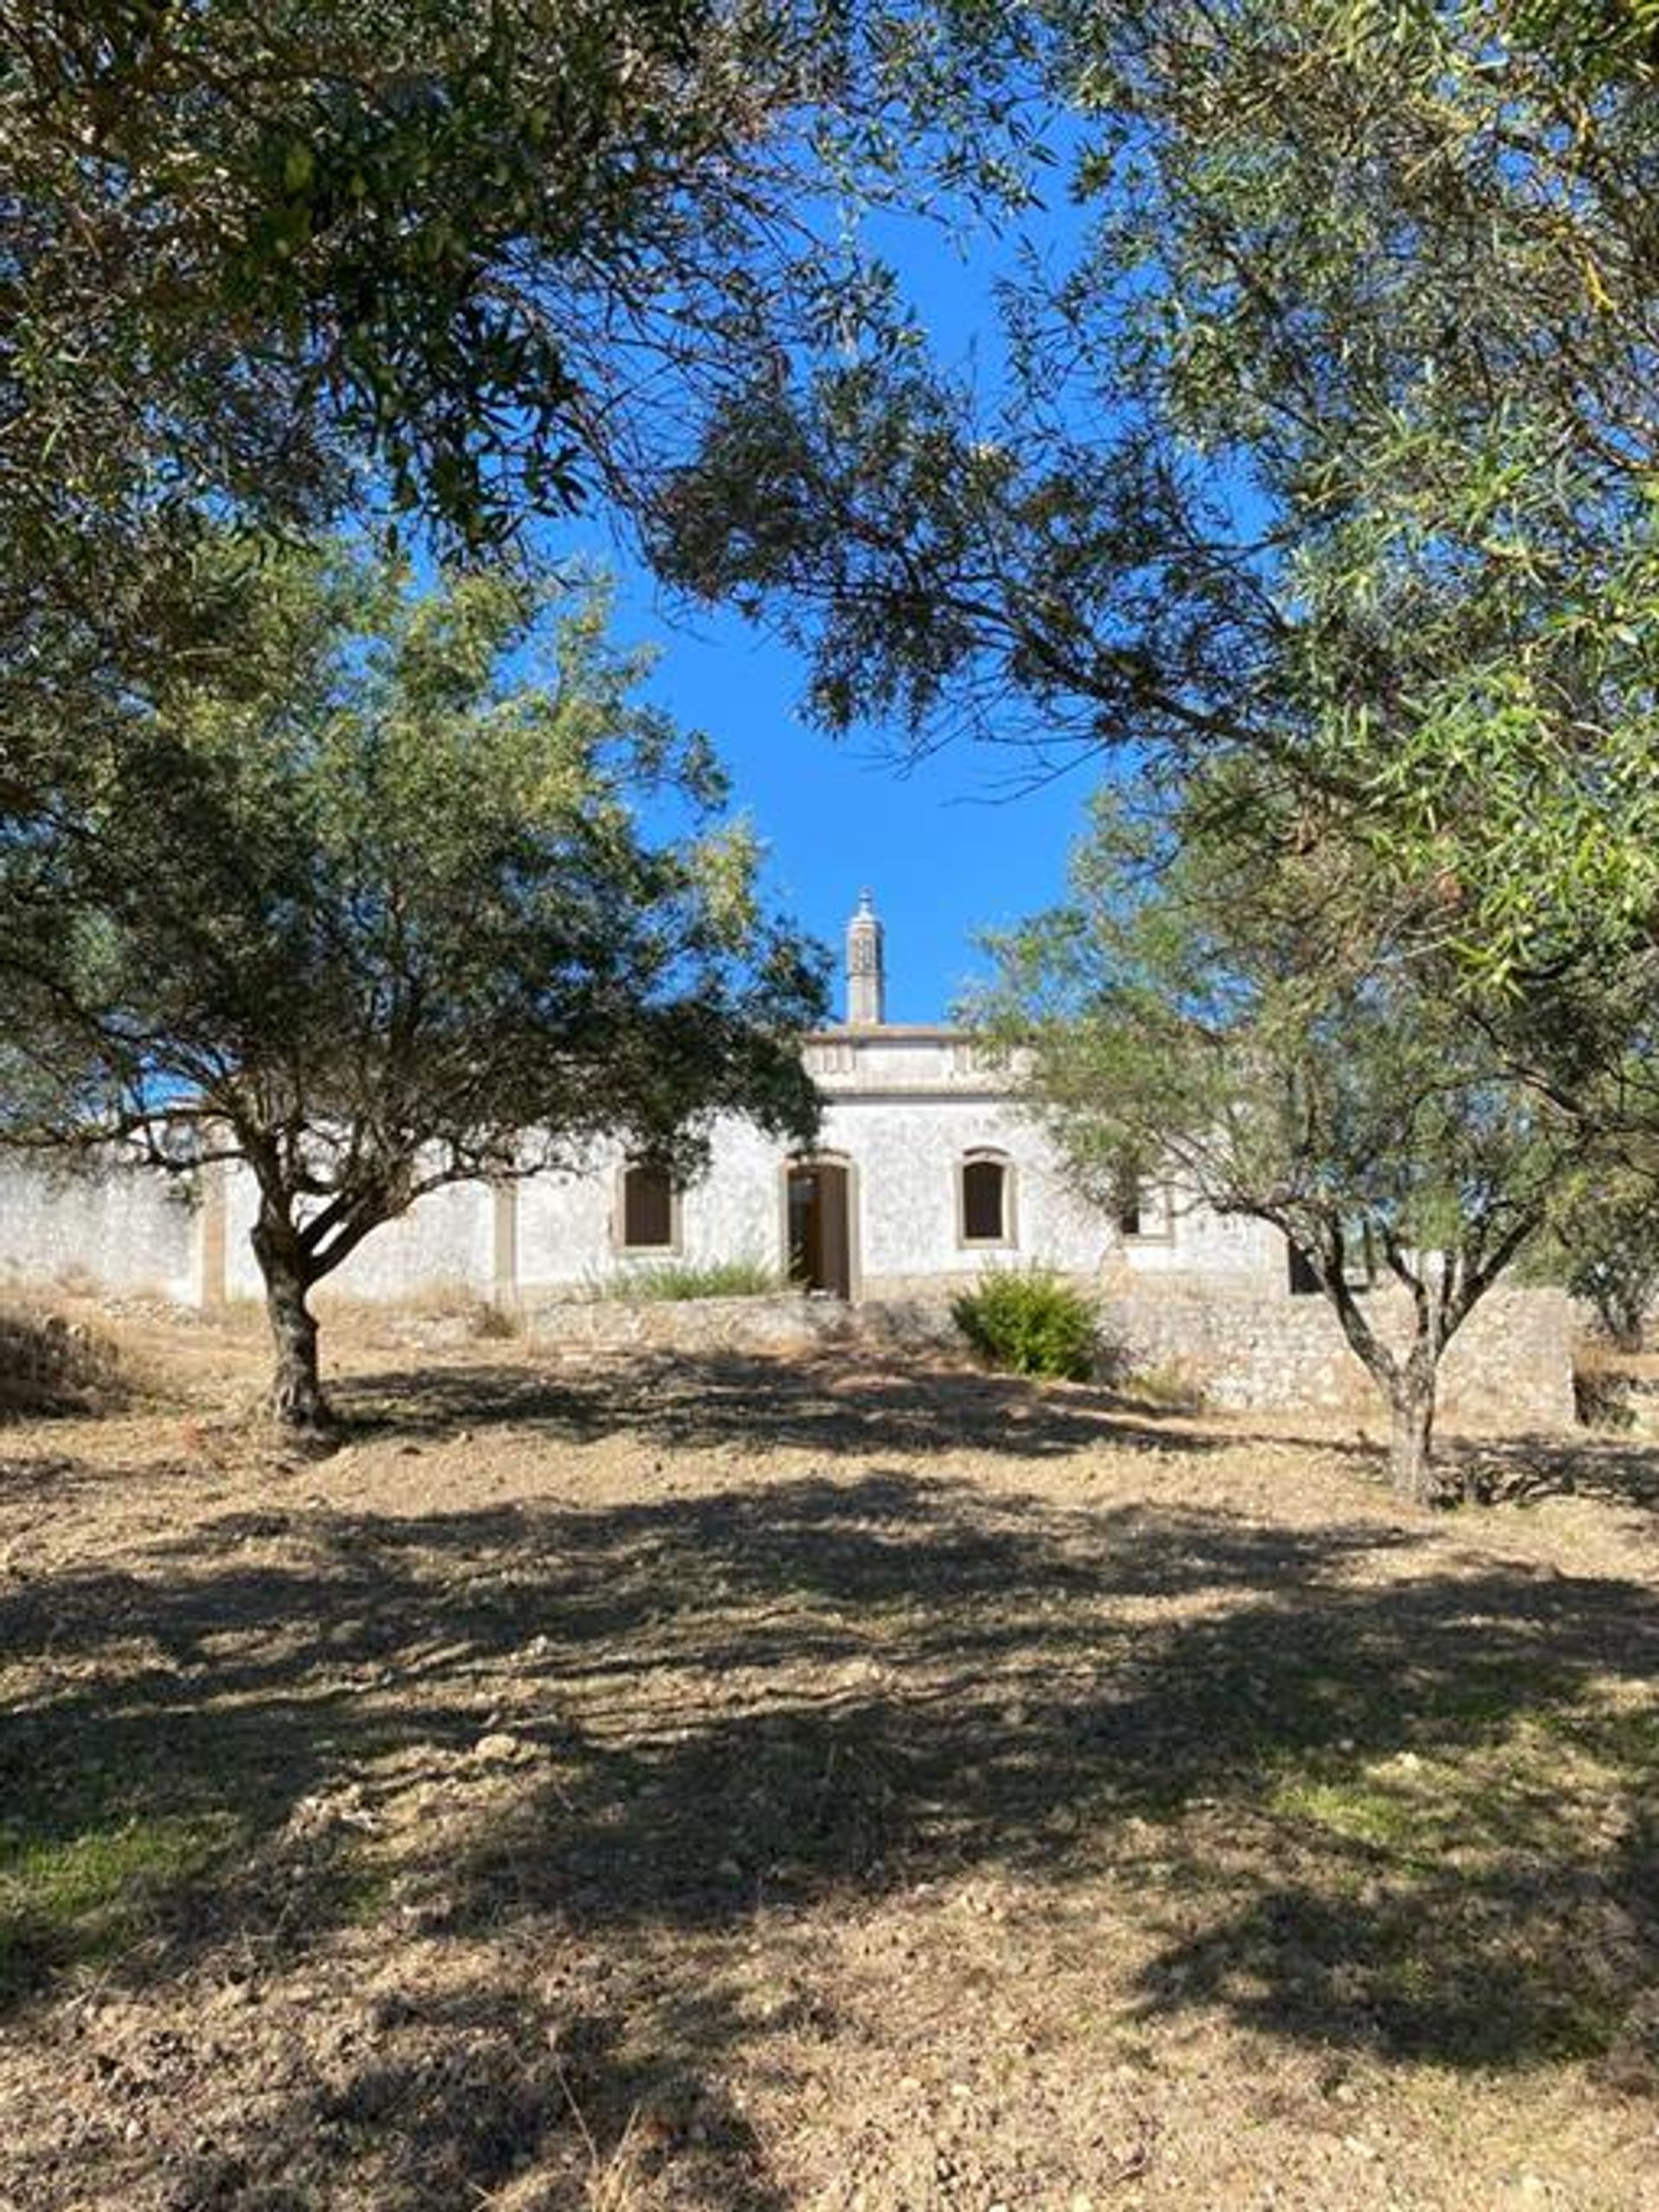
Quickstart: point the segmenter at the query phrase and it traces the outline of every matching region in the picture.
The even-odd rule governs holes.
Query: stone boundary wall
[[[1187,1291],[1109,1296],[1101,1301],[1102,1333],[1129,1370],[1173,1372],[1201,1390],[1208,1402],[1225,1409],[1307,1412],[1335,1416],[1380,1414],[1382,1402],[1322,1295],[1265,1297]],[[1570,1300],[1553,1289],[1498,1288],[1478,1306],[1444,1354],[1438,1417],[1464,1427],[1560,1433],[1576,1425],[1572,1357],[1576,1327]],[[1391,1288],[1366,1295],[1366,1313],[1385,1339],[1402,1343],[1408,1335],[1411,1312],[1406,1293]]]
[[[697,1353],[793,1351],[862,1345],[895,1350],[960,1351],[964,1345],[945,1302],[918,1300],[848,1304],[833,1297],[765,1296],[632,1301],[619,1298],[527,1300],[518,1311],[528,1340],[601,1352],[642,1349]]]
[[[1113,1375],[1159,1372],[1180,1378],[1220,1409],[1379,1417],[1382,1404],[1324,1298],[1249,1295],[1235,1291],[1201,1294],[1190,1288],[1173,1293],[1154,1289],[1102,1299],[1098,1306]],[[846,1305],[832,1299],[757,1297],[685,1300],[547,1300],[527,1305],[521,1314],[530,1340],[601,1352],[645,1350],[708,1352],[847,1348],[962,1351],[965,1347],[945,1300],[917,1298]],[[1498,1289],[1479,1306],[1447,1351],[1441,1371],[1440,1417],[1457,1427],[1555,1433],[1575,1426],[1572,1350],[1575,1327],[1570,1301],[1554,1290]],[[1404,1294],[1371,1294],[1366,1307],[1385,1335],[1403,1338],[1410,1322]]]
[[[73,1173],[0,1155],[0,1289],[81,1282],[116,1295],[154,1295],[182,1306],[213,1305],[245,1284],[226,1262],[238,1241],[221,1179],[209,1173],[198,1189],[111,1160]],[[1381,1404],[1326,1302],[1215,1277],[1119,1276],[1099,1292],[1101,1322],[1118,1371],[1160,1372],[1185,1380],[1220,1408],[1376,1418]],[[795,1296],[674,1301],[513,1295],[517,1256],[511,1223],[486,1196],[461,1217],[472,1289],[518,1312],[532,1339],[601,1350],[654,1349],[714,1351],[869,1345],[893,1350],[963,1350],[949,1309],[956,1282],[895,1278],[880,1286],[887,1294],[850,1306],[833,1299]],[[1564,1294],[1543,1289],[1500,1289],[1483,1302],[1449,1349],[1442,1372],[1441,1414],[1455,1425],[1559,1433],[1573,1427],[1573,1344],[1582,1328]],[[1385,1334],[1406,1335],[1409,1310],[1405,1294],[1391,1287],[1366,1299]],[[378,1270],[370,1283],[395,1306],[397,1294]],[[361,1294],[360,1284],[338,1278],[336,1288]]]
[[[175,1179],[119,1158],[91,1159],[73,1164],[0,1154],[0,1287],[81,1285],[119,1295],[144,1294],[192,1306],[200,1298],[205,1214],[189,1179]]]

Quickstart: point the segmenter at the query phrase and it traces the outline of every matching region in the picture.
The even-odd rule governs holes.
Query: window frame
[[[624,1160],[616,1171],[611,1225],[612,1249],[618,1255],[626,1257],[656,1258],[679,1256],[683,1249],[682,1187],[669,1169],[649,1160]],[[628,1186],[631,1177],[642,1173],[660,1174],[667,1184],[669,1239],[663,1243],[637,1243],[628,1241]]]
[[[975,1147],[964,1151],[957,1160],[955,1175],[957,1244],[963,1250],[1017,1249],[1019,1244],[1016,1198],[1017,1187],[1015,1162],[1007,1152],[996,1147]],[[975,1166],[994,1166],[1001,1172],[1000,1233],[988,1236],[969,1234],[968,1172]]]

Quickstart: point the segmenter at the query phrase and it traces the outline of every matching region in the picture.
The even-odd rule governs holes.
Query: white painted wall
[[[482,1185],[455,1185],[429,1194],[400,1218],[373,1231],[327,1281],[330,1292],[371,1300],[389,1300],[434,1290],[469,1290],[483,1299],[490,1294],[493,1261],[493,1193]],[[251,1172],[238,1166],[226,1171],[226,1286],[228,1296],[264,1298],[264,1284],[249,1240],[257,1208],[257,1187]]]
[[[1169,1236],[1122,1242],[1115,1224],[1072,1192],[1041,1129],[1011,1097],[940,1089],[861,1096],[844,1090],[829,1099],[817,1151],[845,1159],[853,1168],[854,1243],[861,1293],[869,1297],[959,1282],[989,1267],[1039,1263],[1092,1279],[1116,1261],[1137,1274],[1231,1273],[1257,1287],[1283,1284],[1282,1245],[1259,1224],[1224,1222],[1191,1205],[1173,1209]],[[787,1261],[784,1192],[788,1147],[742,1122],[725,1121],[715,1129],[709,1171],[682,1194],[680,1256],[696,1265],[741,1257],[781,1269]],[[596,1150],[585,1176],[537,1179],[518,1189],[518,1262],[520,1287],[529,1293],[581,1287],[650,1262],[619,1255],[613,1242],[621,1150],[612,1146]],[[964,1246],[958,1240],[957,1174],[964,1154],[984,1148],[1005,1153],[1014,1167],[1014,1242],[1006,1248]]]
[[[1041,1262],[1069,1272],[1097,1273],[1116,1239],[1109,1223],[1077,1200],[1060,1181],[1040,1133],[1007,1100],[938,1097],[835,1098],[826,1111],[817,1152],[846,1159],[853,1167],[854,1247],[864,1295],[929,1277],[961,1280],[988,1266]],[[789,1148],[748,1124],[728,1119],[715,1133],[709,1172],[683,1192],[681,1203],[681,1256],[696,1265],[742,1257],[782,1270],[787,1260],[785,1188]],[[621,1152],[607,1147],[581,1179],[538,1178],[519,1187],[518,1258],[520,1288],[528,1293],[582,1286],[650,1262],[618,1255],[613,1242]],[[986,1147],[1006,1152],[1014,1166],[1014,1242],[1006,1249],[965,1248],[958,1242],[957,1169],[964,1153]]]
[[[823,1147],[846,1152],[859,1167],[860,1240],[864,1290],[880,1295],[883,1284],[908,1285],[918,1278],[971,1276],[987,1268],[1040,1262],[1065,1272],[1091,1274],[1099,1269],[1116,1240],[1110,1224],[1062,1186],[1042,1133],[1006,1098],[938,1096],[837,1098],[826,1115]],[[1013,1172],[1013,1241],[1006,1249],[963,1245],[959,1236],[958,1174],[965,1154],[989,1149],[1006,1154]]]
[[[518,1186],[518,1259],[519,1287],[526,1293],[591,1287],[652,1264],[648,1257],[625,1255],[617,1249],[623,1151],[618,1145],[596,1146],[582,1174],[534,1178]],[[681,1193],[679,1257],[695,1265],[749,1258],[766,1267],[782,1267],[782,1175],[785,1148],[747,1122],[727,1118],[714,1131],[709,1172]]]
[[[808,1046],[808,1060],[827,1097],[818,1150],[850,1163],[855,1290],[868,1298],[950,1290],[992,1266],[1043,1264],[1083,1278],[1195,1279],[1276,1292],[1287,1288],[1282,1239],[1257,1224],[1224,1220],[1178,1198],[1160,1234],[1122,1242],[1114,1221],[1069,1190],[1043,1129],[971,1047],[946,1030],[894,1030],[825,1034]],[[129,1170],[86,1182],[55,1183],[32,1163],[0,1161],[0,1273],[42,1281],[73,1265],[112,1289],[149,1288],[186,1302],[201,1296],[201,1222],[159,1176]],[[329,1281],[330,1290],[372,1300],[454,1290],[486,1299],[498,1292],[496,1196],[487,1186],[464,1184],[430,1194],[400,1220],[375,1231]],[[572,1173],[543,1175],[517,1186],[517,1286],[527,1296],[580,1291],[651,1263],[616,1250],[620,1147],[599,1144]],[[786,1265],[785,1147],[745,1122],[728,1119],[715,1128],[709,1171],[682,1194],[680,1256],[695,1264],[746,1258],[779,1270]],[[1005,1154],[1014,1171],[1014,1239],[1005,1247],[964,1246],[959,1239],[959,1171],[965,1154],[987,1148]],[[257,1209],[251,1174],[237,1167],[226,1172],[225,1288],[232,1298],[263,1294],[248,1236]]]
[[[17,1155],[0,1155],[0,1282],[43,1283],[85,1279],[116,1294],[149,1294],[179,1304],[194,1303],[200,1293],[199,1260],[201,1217],[189,1181],[165,1176],[157,1171],[112,1160],[76,1169]]]
[[[1197,1198],[1177,1189],[1169,1193],[1166,1235],[1132,1239],[1124,1255],[1130,1270],[1137,1275],[1169,1278],[1201,1276],[1218,1283],[1234,1280],[1253,1290],[1288,1289],[1288,1264],[1283,1236],[1268,1224],[1244,1216],[1219,1217]]]

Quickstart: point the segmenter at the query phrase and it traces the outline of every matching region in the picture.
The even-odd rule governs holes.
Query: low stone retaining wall
[[[806,1350],[855,1344],[924,1350],[963,1349],[963,1341],[945,1302],[921,1300],[868,1301],[851,1306],[836,1298],[761,1296],[734,1298],[627,1300],[620,1299],[528,1301],[520,1311],[525,1332],[530,1339],[596,1351],[658,1349],[693,1352]]]
[[[1360,1417],[1380,1414],[1380,1400],[1323,1298],[1146,1289],[1099,1301],[1110,1374],[1157,1373],[1186,1383],[1220,1408]],[[871,1300],[851,1306],[830,1298],[760,1297],[683,1300],[545,1300],[526,1306],[521,1317],[531,1340],[601,1351],[650,1349],[702,1353],[855,1348],[961,1352],[963,1344],[945,1300]],[[1556,1433],[1574,1426],[1572,1311],[1567,1298],[1550,1290],[1498,1290],[1479,1306],[1445,1355],[1440,1399],[1441,1417],[1463,1427]],[[1411,1319],[1404,1294],[1372,1293],[1366,1309],[1384,1335],[1403,1341]]]
[[[1357,1417],[1381,1412],[1381,1401],[1325,1298],[1144,1294],[1102,1300],[1102,1332],[1122,1369],[1175,1374],[1201,1390],[1208,1403],[1230,1409],[1300,1411]],[[1444,1354],[1439,1403],[1441,1419],[1465,1427],[1558,1433],[1576,1425],[1573,1372],[1573,1316],[1568,1299],[1547,1289],[1498,1289],[1478,1306]],[[1402,1344],[1408,1336],[1412,1314],[1406,1294],[1389,1289],[1367,1295],[1366,1313],[1384,1339]]]

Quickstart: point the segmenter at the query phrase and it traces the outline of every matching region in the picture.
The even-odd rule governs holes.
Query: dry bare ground
[[[499,2212],[1052,2208],[1659,2206],[1659,1461],[1630,1443],[1484,1454],[1503,1503],[1418,1522],[1390,1505],[1369,1447],[1214,1420],[1160,1418],[1085,1389],[1039,1389],[950,1370],[754,1360],[578,1367],[505,1343],[400,1356],[359,1334],[346,1357],[352,1440],[310,1465],[260,1447],[238,1420],[259,1354],[245,1334],[155,1324],[140,1350],[184,1395],[97,1416],[79,1408],[0,1429],[0,2204],[21,2212]]]

